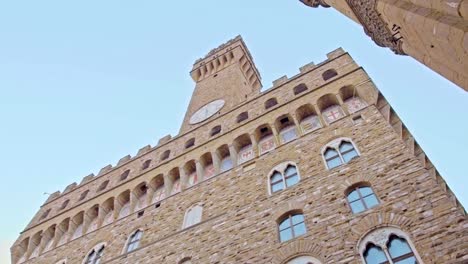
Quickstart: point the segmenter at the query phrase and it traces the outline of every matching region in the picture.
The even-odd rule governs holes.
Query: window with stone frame
[[[406,234],[397,228],[391,227],[386,227],[384,228],[376,229],[364,237],[360,243],[359,247],[363,261],[367,264],[405,264],[409,263],[414,264],[420,264],[422,262],[414,247]]]
[[[195,205],[187,210],[184,219],[183,228],[187,228],[196,224],[200,223],[202,219],[202,215],[203,207],[200,205]]]
[[[269,178],[270,192],[272,194],[276,192],[280,191],[294,185],[298,183],[300,179],[296,166],[288,163],[282,163],[275,168],[271,174]]]
[[[126,253],[133,251],[138,248],[142,237],[143,233],[141,230],[137,230],[131,234],[128,240],[126,247]]]
[[[211,137],[216,135],[220,133],[222,128],[220,127],[222,126],[218,125],[214,127],[213,127],[210,132],[210,135]]]
[[[351,140],[344,139],[340,140],[335,140],[331,142],[327,145],[323,154],[324,160],[325,158],[326,165],[328,169],[332,169],[346,163],[359,156],[359,154]]]
[[[347,201],[350,208],[354,214],[360,213],[376,206],[379,204],[379,201],[373,190],[370,186],[362,184],[354,186],[348,190],[347,195]]]
[[[278,228],[279,238],[280,242],[284,242],[306,234],[307,231],[306,228],[304,215],[300,212],[292,212],[287,214],[278,221]]]

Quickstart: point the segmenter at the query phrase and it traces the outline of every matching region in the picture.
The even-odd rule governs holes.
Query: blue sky
[[[271,87],[271,82],[285,74],[291,76],[297,73],[299,67],[312,61],[317,63],[326,59],[325,54],[341,46],[362,65],[392,105],[464,205],[468,205],[466,170],[461,166],[467,161],[468,137],[468,94],[459,88],[409,57],[393,55],[389,50],[378,47],[365,35],[361,27],[332,9],[312,9],[302,5],[298,0],[282,1],[248,0],[230,1],[109,1],[54,1],[0,1],[0,156],[1,174],[0,263],[9,263],[9,247],[48,196],[42,193],[53,193],[91,173],[96,173],[107,164],[115,164],[123,156],[136,153],[142,146],[156,143],[159,138],[167,134],[177,134],[194,86],[189,74],[193,62],[213,48],[241,33],[249,48],[263,78],[264,89]]]

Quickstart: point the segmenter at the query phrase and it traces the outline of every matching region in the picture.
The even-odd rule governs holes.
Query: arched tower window
[[[164,151],[161,155],[160,160],[163,161],[169,158],[170,154],[170,150],[168,150]]]
[[[272,98],[268,99],[265,103],[265,109],[269,109],[278,104],[278,102],[276,98]]]
[[[300,179],[296,166],[292,164],[288,163],[282,163],[274,168],[272,173],[270,174],[269,178],[270,192],[271,194],[282,190],[286,188],[294,185],[298,183]]]
[[[328,169],[331,169],[337,167],[350,161],[354,158],[360,156],[351,140],[343,139],[338,139],[329,143],[324,149],[323,156],[326,163]]]
[[[291,212],[282,217],[278,223],[278,229],[280,242],[284,242],[306,234],[306,230],[305,219],[303,214],[299,212]]]
[[[253,149],[252,142],[250,136],[247,134],[243,134],[235,139],[234,142],[234,146],[238,154],[237,156],[238,164],[241,164],[254,158],[255,157],[255,153]]]
[[[328,69],[330,70],[326,70],[322,75],[324,81],[326,81],[338,75],[337,71],[334,69]]]
[[[255,136],[258,143],[258,147],[259,155],[261,155],[270,151],[274,149],[276,146],[275,138],[274,137],[272,128],[267,124],[265,124],[258,127],[255,132]]]
[[[188,140],[185,144],[185,149],[187,149],[193,147],[195,144],[195,138],[192,138]]]
[[[293,88],[294,95],[297,95],[304,92],[308,90],[307,86],[303,83],[302,83],[298,85]]]
[[[142,164],[141,170],[145,170],[149,168],[151,164],[151,159],[147,160]]]
[[[211,137],[216,135],[220,133],[221,131],[221,126],[219,125],[214,127],[213,127],[210,132],[210,135]]]
[[[248,119],[249,115],[248,117],[248,112],[244,112],[240,113],[237,117],[237,123],[240,123]]]
[[[126,250],[127,253],[133,251],[139,247],[140,241],[142,237],[143,233],[141,230],[137,230],[131,234],[129,238],[127,243]]]
[[[104,188],[105,190],[109,182],[109,180],[107,180],[102,183],[101,184],[98,189],[97,192],[100,192],[104,190]]]
[[[293,120],[291,116],[287,115],[283,115],[278,118],[275,122],[275,125],[278,132],[279,130],[280,138],[282,143],[286,143],[295,139],[298,137],[296,127]]]
[[[123,181],[127,179],[130,173],[130,170],[128,169],[124,171],[120,176],[120,181]]]
[[[347,200],[350,207],[353,213],[356,214],[365,211],[378,205],[379,203],[377,197],[370,186],[362,185],[357,185],[357,186],[350,188],[347,193]]]
[[[384,228],[376,229],[364,237],[360,243],[359,248],[362,258],[366,264],[391,264],[422,263],[421,260],[409,238],[405,233],[398,229],[393,227],[386,227]]]

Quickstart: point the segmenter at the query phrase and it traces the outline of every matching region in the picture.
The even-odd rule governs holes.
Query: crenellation
[[[49,195],[46,201],[44,202],[47,203],[55,199],[61,195],[61,192],[59,191],[57,191]]]
[[[151,145],[147,145],[145,146],[140,149],[139,150],[136,156],[137,157],[142,156],[150,151],[151,151],[152,148]]]
[[[63,195],[69,192],[70,192],[75,189],[78,185],[76,182],[73,182],[73,183],[67,186],[64,190],[62,194]]]
[[[95,176],[94,173],[92,173],[84,177],[80,183],[80,186],[85,184],[89,182],[94,179]]]
[[[273,87],[279,86],[287,82],[288,81],[288,77],[285,75],[283,75],[283,76],[277,79],[272,82],[273,83]]]
[[[106,165],[105,167],[101,168],[97,176],[98,176],[98,177],[103,175],[107,173],[113,169],[113,166],[110,164]]]
[[[306,64],[303,66],[299,68],[300,72],[301,73],[305,73],[312,70],[316,68],[316,64],[315,66],[314,62],[309,62],[311,63]]]
[[[173,137],[169,134],[170,135],[167,135],[159,139],[158,142],[157,146],[160,146],[165,144],[169,142],[172,138]]]
[[[338,48],[330,52],[326,55],[329,60],[334,59],[346,53],[341,47],[339,48]]]
[[[124,164],[128,162],[132,159],[132,156],[131,155],[127,155],[125,156],[119,160],[116,167],[119,167]]]

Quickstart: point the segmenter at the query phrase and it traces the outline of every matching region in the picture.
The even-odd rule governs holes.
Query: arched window
[[[143,234],[144,233],[140,230],[137,230],[129,237],[128,242],[126,247],[126,251],[127,253],[132,251],[138,248],[139,246],[140,241]]]
[[[328,69],[330,70],[325,71],[322,75],[324,81],[326,81],[338,75],[336,71],[337,70],[332,69]]]
[[[130,171],[130,169],[129,171],[128,169],[124,171],[120,176],[120,181],[126,180],[128,178]]]
[[[69,200],[68,199],[64,201],[59,209],[59,211],[65,209],[69,203]]]
[[[169,158],[170,154],[170,150],[168,150],[164,151],[161,155],[160,160],[163,161]]]
[[[192,226],[201,222],[202,216],[202,212],[203,208],[201,205],[197,205],[192,207],[187,210],[185,215],[184,220],[183,228],[186,228]]]
[[[269,181],[270,179],[270,193],[274,193],[281,190],[294,185],[298,183],[300,179],[297,170],[296,166],[289,164],[281,164],[277,166],[277,167],[271,175]]]
[[[305,221],[304,217],[302,213],[291,213],[282,218],[282,219],[279,223],[278,227],[279,235],[280,242],[284,242],[305,234],[306,234],[306,230]]]
[[[347,140],[334,140],[327,145],[323,154],[328,170],[339,166],[345,163],[347,163],[354,158],[359,156],[359,155],[353,144]]]
[[[307,256],[300,256],[295,258],[294,258],[288,261],[287,264],[320,264],[321,262],[317,259],[313,257]]]
[[[192,138],[188,140],[185,144],[185,149],[187,149],[193,147],[195,144],[195,138]]]
[[[51,210],[50,208],[48,209],[41,215],[40,220],[42,220],[46,218],[47,218],[47,217],[49,214]]]
[[[109,180],[107,180],[103,182],[99,187],[97,191],[98,192],[103,191],[107,186],[109,182]]]
[[[356,214],[362,212],[378,205],[379,202],[371,187],[367,186],[358,186],[352,188],[348,191],[347,198],[348,203],[353,213]]]
[[[144,170],[149,168],[151,163],[151,159],[147,160],[143,163],[141,170]]]
[[[360,249],[362,257],[366,264],[392,264],[421,263],[421,259],[415,250],[407,235],[397,228],[390,227],[378,229],[373,231],[364,237],[360,244]]]
[[[265,109],[268,109],[278,104],[278,103],[276,98],[272,98],[268,99],[265,103]]]
[[[80,201],[84,200],[87,196],[89,192],[89,190],[87,190],[82,193],[81,194],[79,200]]]
[[[294,94],[295,95],[297,95],[308,90],[307,86],[304,84],[302,83],[293,88]]]
[[[243,121],[248,119],[248,112],[244,112],[240,113],[237,117],[237,123],[239,123],[243,122]]]
[[[88,254],[84,263],[85,264],[99,264],[101,261],[104,251],[105,247],[104,246],[104,244],[96,249],[94,249]]]
[[[211,129],[210,136],[213,136],[219,134],[221,131],[221,126],[219,125],[217,126],[216,126]]]

